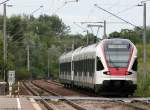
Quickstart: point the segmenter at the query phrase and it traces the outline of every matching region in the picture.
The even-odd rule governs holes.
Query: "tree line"
[[[0,15],[0,67],[0,76],[2,80],[4,67],[7,70],[15,70],[16,72],[17,79],[41,78],[47,78],[48,68],[47,63],[48,65],[48,58],[50,63],[49,68],[51,78],[52,77],[57,77],[59,72],[58,67],[59,69],[58,59],[61,54],[65,51],[67,51],[71,50],[73,46],[72,44],[74,43],[74,47],[77,48],[80,46],[87,46],[86,39],[88,35],[89,40],[89,44],[93,44],[95,40],[98,41],[102,40],[98,38],[96,40],[92,33],[85,34],[87,35],[77,34],[70,34],[70,27],[63,23],[63,21],[56,15],[50,16],[46,15],[42,15],[36,18],[32,16],[22,15],[24,16],[16,15],[7,18],[7,28],[8,54],[7,52],[8,58],[7,65],[4,65],[3,60],[3,17],[4,16]],[[133,30],[127,29],[123,29],[119,32],[114,32],[109,35],[109,38],[116,38],[116,37],[129,39],[133,42],[137,44],[142,42],[142,30],[137,29],[139,28],[134,28]],[[29,47],[30,59],[30,69],[28,72],[27,65],[27,48],[29,45],[30,49]],[[147,31],[147,36],[148,36],[150,35],[150,28],[148,28]],[[149,37],[147,37],[147,41],[150,42],[150,38]]]

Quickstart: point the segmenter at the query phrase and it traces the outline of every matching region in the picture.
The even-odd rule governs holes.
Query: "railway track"
[[[81,87],[81,89],[70,87],[71,88],[67,87],[69,88],[64,87],[64,85],[59,83],[59,82],[54,81],[50,80],[42,80],[47,83],[51,86],[51,85],[55,85],[64,89],[68,90],[69,91],[73,91],[77,93],[77,94],[74,95],[77,96],[75,95],[80,96],[84,96],[88,97],[88,96],[92,97],[96,97],[98,95],[94,94],[94,92],[89,89],[85,90],[84,91]],[[72,95],[71,94],[71,96],[72,96]]]
[[[23,83],[24,86],[30,94],[37,96],[41,95],[40,94],[34,90],[32,90],[34,89],[29,86],[24,82]],[[48,103],[48,102],[41,97],[40,103],[41,102],[47,109],[48,110],[53,110]]]
[[[58,110],[62,108],[62,106],[64,110],[67,110],[67,109],[70,110],[70,109],[73,110],[87,110],[77,104],[69,100],[65,99],[58,102],[49,101],[44,99],[41,97],[41,100],[40,100],[48,110],[57,110],[58,108]],[[30,83],[30,86],[29,86],[24,83],[24,85],[32,94],[36,96],[40,96],[39,90],[36,89],[36,90],[37,91],[33,90],[33,88],[29,87],[32,85]],[[59,95],[51,91],[49,91],[33,83],[32,84],[37,87],[34,87],[34,89],[36,88],[40,88],[40,89],[45,91],[45,92],[49,93],[49,95],[59,96]],[[65,106],[65,109],[64,108]]]
[[[125,110],[149,110],[150,106],[147,102],[139,101],[134,100],[130,102],[124,102],[124,101],[120,99],[122,98],[115,100],[116,99],[108,100],[89,100],[91,99],[87,100],[88,99],[84,100],[76,99],[77,100],[66,99],[64,98],[60,100],[47,100],[43,99],[41,100],[45,100],[41,102],[47,107],[45,108],[48,108],[48,110],[60,110],[58,109],[65,110],[92,110],[90,109],[95,110],[100,110],[98,109],[106,110],[110,110],[111,107],[111,110],[116,110],[117,108]],[[52,91],[37,83],[35,83],[34,81],[30,83],[37,87],[33,87],[35,88],[39,88],[36,90],[39,91],[38,89],[40,88],[40,89],[46,92],[50,95],[52,96],[56,96],[61,97],[61,95],[57,93],[54,92],[56,91]],[[37,93],[33,95],[39,96],[39,94]],[[31,90],[29,91],[33,91],[35,90]],[[51,107],[48,107],[49,105]]]
[[[90,94],[84,93],[81,91],[82,92],[74,90],[66,88],[64,88],[64,86],[54,82],[50,83],[52,82],[48,82],[43,80],[36,80],[34,81],[33,82],[33,83],[39,85],[43,86],[43,88],[47,88],[45,89],[50,90],[62,96],[85,96],[83,97],[92,96]]]

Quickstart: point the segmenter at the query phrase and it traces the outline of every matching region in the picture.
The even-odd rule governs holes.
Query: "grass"
[[[142,50],[143,46],[141,45],[136,45],[136,46],[138,50],[138,73],[137,77],[138,75],[137,80],[138,87],[135,94],[137,96],[142,96],[146,97],[150,96],[150,45],[147,45],[147,75],[144,79],[143,66],[143,57],[142,52],[143,54],[143,48]]]

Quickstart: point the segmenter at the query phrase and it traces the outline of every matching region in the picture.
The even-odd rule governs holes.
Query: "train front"
[[[107,87],[108,85],[111,90],[115,90],[119,91],[123,94],[124,93],[129,94],[133,94],[136,88],[137,72],[137,50],[133,43],[128,40],[124,39],[109,39],[103,42],[103,48],[104,56],[107,67],[107,71],[104,72],[105,75],[108,76],[108,80],[106,80],[102,83]]]

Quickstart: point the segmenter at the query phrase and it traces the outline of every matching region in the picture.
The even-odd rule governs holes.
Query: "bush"
[[[30,72],[28,72],[26,68],[21,68],[17,70],[16,71],[16,79],[19,80],[29,79],[31,75],[30,76]]]

